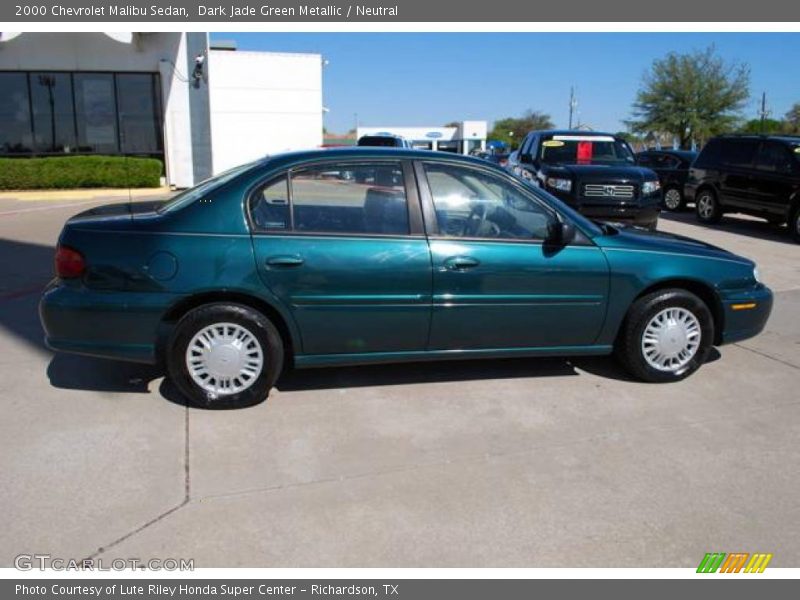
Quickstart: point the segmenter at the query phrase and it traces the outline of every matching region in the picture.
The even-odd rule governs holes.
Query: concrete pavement
[[[690,213],[662,220],[661,228],[704,239],[756,259],[766,282],[777,291],[775,311],[763,336],[721,349],[699,373],[679,384],[656,386],[633,382],[610,359],[518,360],[381,366],[294,372],[281,379],[266,404],[238,411],[189,410],[153,368],[52,354],[43,347],[35,310],[38,292],[50,275],[53,247],[63,219],[82,208],[26,200],[24,213],[16,201],[0,200],[0,373],[4,381],[0,463],[0,565],[10,566],[18,553],[48,553],[61,557],[194,558],[196,566],[540,566],[696,566],[706,551],[773,552],[772,567],[800,565],[800,448],[800,399],[799,248],[767,225],[730,217],[715,230],[696,225]]]

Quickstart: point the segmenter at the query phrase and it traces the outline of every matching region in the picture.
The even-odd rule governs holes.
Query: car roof
[[[650,149],[638,152],[639,155],[644,154],[661,154],[675,156],[681,158],[688,159],[696,157],[699,152],[688,150],[662,149],[661,150],[655,149]]]
[[[487,161],[476,157],[447,152],[419,149],[395,147],[361,146],[349,146],[330,148],[316,149],[278,154],[267,157],[257,164],[271,162],[290,163],[325,159],[347,158],[345,159],[362,158],[368,159],[377,158],[390,158],[412,160],[451,160],[485,166]]]
[[[720,139],[738,139],[761,140],[772,140],[781,141],[787,143],[796,144],[800,143],[800,136],[785,134],[724,134],[717,137]]]
[[[530,132],[532,133],[548,135],[566,135],[595,136],[608,136],[616,138],[620,137],[613,133],[599,131],[595,131],[552,129],[546,130],[534,130]]]

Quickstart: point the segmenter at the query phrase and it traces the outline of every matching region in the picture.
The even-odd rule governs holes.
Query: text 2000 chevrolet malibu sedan
[[[773,300],[751,261],[692,239],[590,222],[548,194],[483,161],[455,155],[399,149],[359,148],[280,155],[239,167],[162,203],[102,207],[78,215],[65,223],[56,254],[57,277],[43,294],[40,311],[49,346],[55,350],[143,362],[165,360],[171,380],[194,402],[209,406],[247,405],[264,399],[286,362],[305,367],[453,358],[616,354],[633,375],[648,382],[680,381],[701,366],[712,345],[742,340],[763,330]]]

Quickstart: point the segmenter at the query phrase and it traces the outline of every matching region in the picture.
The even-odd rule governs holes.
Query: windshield
[[[254,165],[256,163],[247,163],[224,172],[219,175],[205,180],[195,186],[180,193],[168,200],[157,209],[157,213],[171,212],[192,203],[207,194],[225,184]]]
[[[610,136],[568,135],[557,135],[542,141],[540,158],[543,162],[553,164],[635,164],[634,156],[628,145],[623,141]]]

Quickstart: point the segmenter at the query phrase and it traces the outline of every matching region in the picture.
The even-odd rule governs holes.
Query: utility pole
[[[766,110],[766,92],[763,92],[762,95],[761,105],[761,109],[759,113],[760,119],[760,134],[764,135],[765,131],[765,122],[766,118],[771,112]]]
[[[570,90],[569,113],[569,125],[568,129],[572,130],[573,126],[573,115],[575,110],[577,106],[577,100],[574,93],[574,86],[571,86]]]

